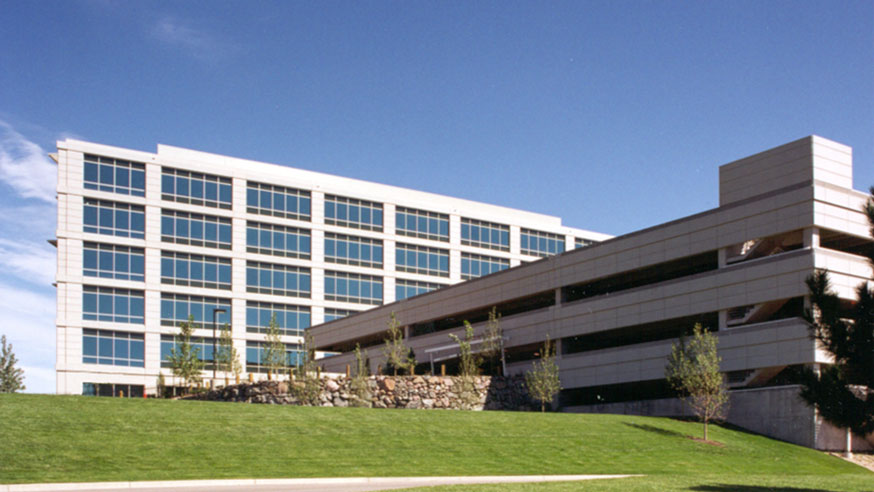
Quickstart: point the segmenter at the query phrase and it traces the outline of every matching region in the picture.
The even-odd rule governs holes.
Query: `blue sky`
[[[54,167],[45,157],[59,138],[72,137],[152,152],[161,143],[359,178],[561,216],[567,225],[618,235],[715,207],[718,199],[717,167],[721,164],[814,133],[854,147],[856,189],[874,185],[874,2],[777,1],[687,2],[611,1],[529,2],[360,2],[125,2],[93,1],[6,2],[0,22],[0,333],[8,336],[26,372],[28,391],[54,392],[54,249],[45,242],[55,234]]]

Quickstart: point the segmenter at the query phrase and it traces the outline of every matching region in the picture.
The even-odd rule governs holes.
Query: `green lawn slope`
[[[839,484],[869,483],[874,490],[874,474],[842,460],[812,450],[729,429],[713,427],[711,438],[724,446],[705,445],[686,436],[700,433],[700,425],[664,419],[631,416],[492,412],[429,411],[294,407],[227,403],[37,395],[0,395],[0,483],[102,481],[232,478],[542,474],[645,474],[659,480],[684,480],[706,475],[717,479],[748,476],[797,479],[802,483],[832,482]],[[561,488],[529,490],[567,490]]]

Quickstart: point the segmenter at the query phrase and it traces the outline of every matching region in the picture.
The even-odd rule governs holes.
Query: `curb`
[[[173,481],[151,481],[60,483],[16,484],[0,485],[0,492],[75,491],[80,490],[173,488],[198,487],[284,486],[293,485],[305,486],[322,485],[341,485],[364,484],[393,486],[409,484],[412,488],[418,484],[439,481],[442,485],[465,484],[545,482],[568,481],[636,477],[643,475],[520,475],[514,476],[395,477],[363,477],[329,478],[274,479],[185,480]]]

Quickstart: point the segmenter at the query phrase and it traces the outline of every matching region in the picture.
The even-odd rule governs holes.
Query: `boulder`
[[[390,392],[394,391],[396,386],[396,383],[394,379],[390,378],[383,378],[380,382],[380,387],[384,390]]]

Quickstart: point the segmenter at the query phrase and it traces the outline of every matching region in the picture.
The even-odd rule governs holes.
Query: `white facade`
[[[609,236],[563,226],[559,218],[417,191],[297,169],[161,145],[156,154],[67,139],[58,143],[58,162],[57,297],[57,393],[81,394],[85,384],[118,385],[128,391],[154,388],[161,365],[161,337],[178,333],[178,327],[162,320],[162,300],[170,293],[229,302],[230,321],[235,345],[246,367],[247,342],[263,341],[264,334],[247,331],[247,307],[256,302],[293,306],[302,321],[299,329],[324,322],[327,310],[358,311],[395,301],[398,280],[447,285],[463,281],[462,258],[473,255],[497,258],[511,267],[539,258],[521,251],[522,231],[528,229],[555,236],[567,251],[580,242],[599,242]],[[224,208],[189,203],[206,200],[190,194],[188,200],[162,198],[162,178],[171,170],[228,178],[231,185],[230,203]],[[169,283],[162,271],[162,256],[171,253],[199,255],[212,265],[230,265],[230,283],[225,289]],[[219,248],[162,240],[165,216],[179,212],[207,216],[206,224],[230,223],[230,241]],[[308,197],[310,214],[293,218],[251,213],[246,207],[249,182],[297,190]],[[308,254],[282,256],[247,252],[247,230],[254,223],[284,227],[309,237]],[[272,265],[308,276],[309,289],[291,296],[253,291],[247,283],[247,266],[254,262]],[[145,173],[143,196],[121,193],[112,185],[114,179],[127,186],[126,178],[107,178],[108,186],[101,186],[104,175],[86,177],[86,155],[142,163]],[[365,201],[382,208],[382,227],[350,227],[325,222],[326,199],[333,196]],[[95,253],[94,247],[117,252],[124,246],[144,253],[143,279],[109,278],[117,275],[85,264],[84,256]],[[86,202],[99,216],[111,208],[142,207],[145,217],[142,238],[117,236],[102,223],[86,233]],[[341,272],[381,281],[381,294],[364,303],[337,300],[325,292],[326,272]],[[325,257],[325,237],[344,237],[382,247],[382,261],[364,266],[334,261],[341,255]],[[438,214],[448,221],[448,237],[416,237],[397,233],[396,213],[401,208]],[[397,247],[402,244],[428,248],[448,257],[448,270],[435,275],[430,270],[404,271],[395,265]],[[506,226],[508,247],[495,249],[463,244],[462,229],[466,218]],[[100,329],[99,344],[132,334],[143,341],[142,368],[114,363],[131,364],[131,346],[120,340],[110,356],[94,355],[94,345],[85,346],[85,333],[93,334]],[[204,309],[196,336],[211,340],[213,332],[210,313]],[[142,322],[115,316],[141,301],[145,304]],[[131,294],[129,299],[123,296],[105,297],[120,306],[108,308],[101,295],[108,292]],[[83,306],[86,290],[100,307]],[[301,344],[301,337],[292,335],[282,337],[287,344]]]

